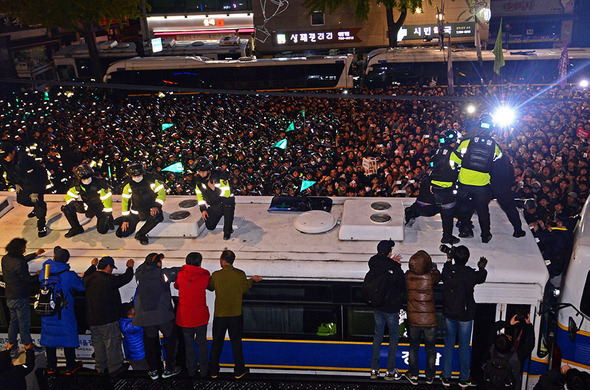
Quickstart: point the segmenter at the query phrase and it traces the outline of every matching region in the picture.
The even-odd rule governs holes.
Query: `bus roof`
[[[58,228],[67,229],[67,224],[60,210],[64,202],[63,195],[47,195],[49,235],[45,238],[37,238],[34,219],[26,218],[31,209],[16,203],[14,193],[3,192],[0,196],[9,200],[14,207],[0,218],[0,228],[5,232],[0,239],[0,245],[5,247],[9,240],[19,236],[27,239],[29,252],[43,246],[48,253],[30,263],[30,270],[35,272],[52,253],[53,246],[60,245],[71,252],[70,264],[75,271],[82,272],[87,268],[92,258],[107,255],[113,256],[121,269],[126,259],[133,258],[139,265],[150,251],[166,254],[164,266],[179,266],[183,264],[186,254],[196,250],[203,255],[203,266],[212,271],[219,268],[219,255],[224,248],[232,249],[237,255],[238,263],[249,275],[258,274],[267,279],[362,281],[368,269],[367,261],[376,253],[377,240],[352,241],[339,239],[339,227],[321,234],[303,234],[294,227],[294,222],[299,213],[268,213],[271,197],[236,197],[236,220],[239,226],[229,241],[222,240],[221,228],[211,232],[205,230],[197,238],[169,237],[152,237],[148,246],[142,246],[132,237],[119,239],[113,232],[103,235],[96,233],[94,220],[85,226],[86,232],[68,240]],[[493,239],[489,244],[482,244],[476,229],[476,238],[461,240],[471,251],[470,265],[474,267],[480,256],[489,258],[487,282],[476,288],[476,300],[480,303],[495,303],[536,304],[541,301],[548,272],[531,233],[520,239],[512,238],[512,227],[498,205],[493,201],[490,205]],[[402,268],[407,269],[410,256],[420,249],[426,250],[441,269],[447,257],[439,250],[441,234],[441,218],[419,218],[411,228],[405,226],[403,241],[397,241],[393,252],[402,254]],[[414,198],[362,198],[363,202],[389,200],[395,205],[391,215],[403,215],[403,206],[410,206]],[[345,201],[355,209],[359,198],[334,198],[331,213],[336,220],[342,220]],[[165,214],[177,211],[180,200],[196,199],[188,196],[169,196],[164,207]],[[114,216],[118,216],[120,196],[114,196]]]
[[[217,56],[233,52],[244,52],[248,44],[248,40],[240,40],[236,45],[226,45],[220,44],[219,40],[187,41],[180,41],[169,39],[163,39],[163,51],[152,54],[156,57],[163,56],[177,56],[198,55],[207,56],[208,54]],[[119,43],[116,41],[97,42],[97,47],[100,57],[113,58],[129,58],[137,56],[136,43],[132,42],[128,43]],[[65,47],[53,54],[53,58],[89,58],[88,44],[74,44]]]
[[[445,62],[448,54],[447,50],[442,51],[437,48],[432,47],[426,48],[407,48],[399,47],[394,49],[390,48],[384,48],[376,49],[370,52],[367,57],[369,67],[376,63],[384,62],[388,63]],[[505,61],[527,60],[559,60],[562,52],[562,48],[552,48],[550,49],[520,50],[503,50],[504,58]],[[478,60],[476,51],[473,47],[466,49],[453,49],[452,56],[453,62],[460,62],[464,61],[477,62]],[[570,60],[579,59],[590,59],[590,48],[568,48],[568,56]],[[495,57],[491,50],[482,50],[482,61],[494,61]]]

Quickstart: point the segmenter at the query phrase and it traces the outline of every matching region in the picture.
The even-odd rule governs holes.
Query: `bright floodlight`
[[[585,80],[581,80],[579,85],[583,88],[587,88],[589,85],[589,81],[584,79]]]
[[[471,105],[468,105],[466,109],[467,111],[467,113],[471,114],[475,113],[476,109],[474,105],[470,104]]]
[[[515,119],[515,111],[511,108],[504,106],[498,108],[493,116],[496,125],[503,128],[511,126]]]

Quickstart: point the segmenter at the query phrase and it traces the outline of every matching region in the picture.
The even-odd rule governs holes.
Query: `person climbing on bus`
[[[486,267],[487,261],[486,257],[481,257],[477,264],[478,271],[466,265],[470,256],[469,249],[465,246],[449,247],[441,244],[441,251],[447,254],[447,261],[444,265],[442,273],[443,287],[443,313],[446,321],[445,342],[443,353],[441,380],[444,387],[450,386],[450,379],[452,370],[453,352],[456,340],[458,341],[459,349],[459,362],[460,368],[459,387],[471,387],[470,376],[470,343],[472,326],[475,317],[476,305],[473,294],[475,285],[485,282],[487,275]]]

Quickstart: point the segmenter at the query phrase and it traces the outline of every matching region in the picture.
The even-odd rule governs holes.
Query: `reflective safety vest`
[[[128,178],[123,189],[122,198],[122,215],[127,216],[130,214],[139,214],[138,210],[151,207],[157,204],[163,206],[166,196],[165,186],[159,180],[154,178],[151,174],[148,173],[143,175],[143,178],[141,182],[137,183],[130,178]]]
[[[103,211],[106,212],[112,212],[112,192],[105,179],[97,177],[92,177],[92,182],[87,186],[76,180],[75,184],[70,188],[65,196],[66,204],[68,204],[74,201],[83,201],[86,205],[102,203]]]
[[[459,173],[458,180],[460,184],[479,186],[484,186],[490,184],[490,173],[493,162],[502,156],[502,153],[496,142],[490,137],[475,136],[475,137],[463,141],[459,146],[456,153],[452,154],[451,159],[461,166]]]
[[[222,201],[222,198],[229,198],[234,196],[229,183],[229,177],[224,172],[217,170],[213,170],[208,178],[203,179],[201,176],[197,175],[197,181],[195,189],[199,206],[201,211],[205,211],[210,206],[218,204]],[[211,181],[214,185],[214,190],[211,189],[208,184]]]
[[[454,150],[449,146],[442,146],[436,151],[431,160],[432,170],[430,174],[431,184],[443,188],[449,188],[453,186],[457,180],[459,170],[458,165],[455,161],[451,160],[451,155],[454,154]]]

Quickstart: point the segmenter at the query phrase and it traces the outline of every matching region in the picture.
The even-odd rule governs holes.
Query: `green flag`
[[[503,57],[502,44],[502,18],[500,24],[500,25],[494,47],[493,52],[495,57],[493,70],[496,74],[500,75],[500,68],[506,65]]]
[[[293,131],[295,130],[294,122],[291,122],[286,130],[286,132]]]
[[[287,141],[288,140],[284,139],[280,141],[271,146],[274,147],[282,149],[286,149],[287,145]]]
[[[162,131],[163,131],[175,125],[172,123],[163,123],[162,126]]]
[[[184,171],[183,166],[181,162],[177,162],[175,163],[162,169],[162,171],[165,171],[175,173],[183,173]]]
[[[312,186],[316,183],[316,181],[302,180],[302,183],[300,191],[301,192],[305,191],[307,189]]]

